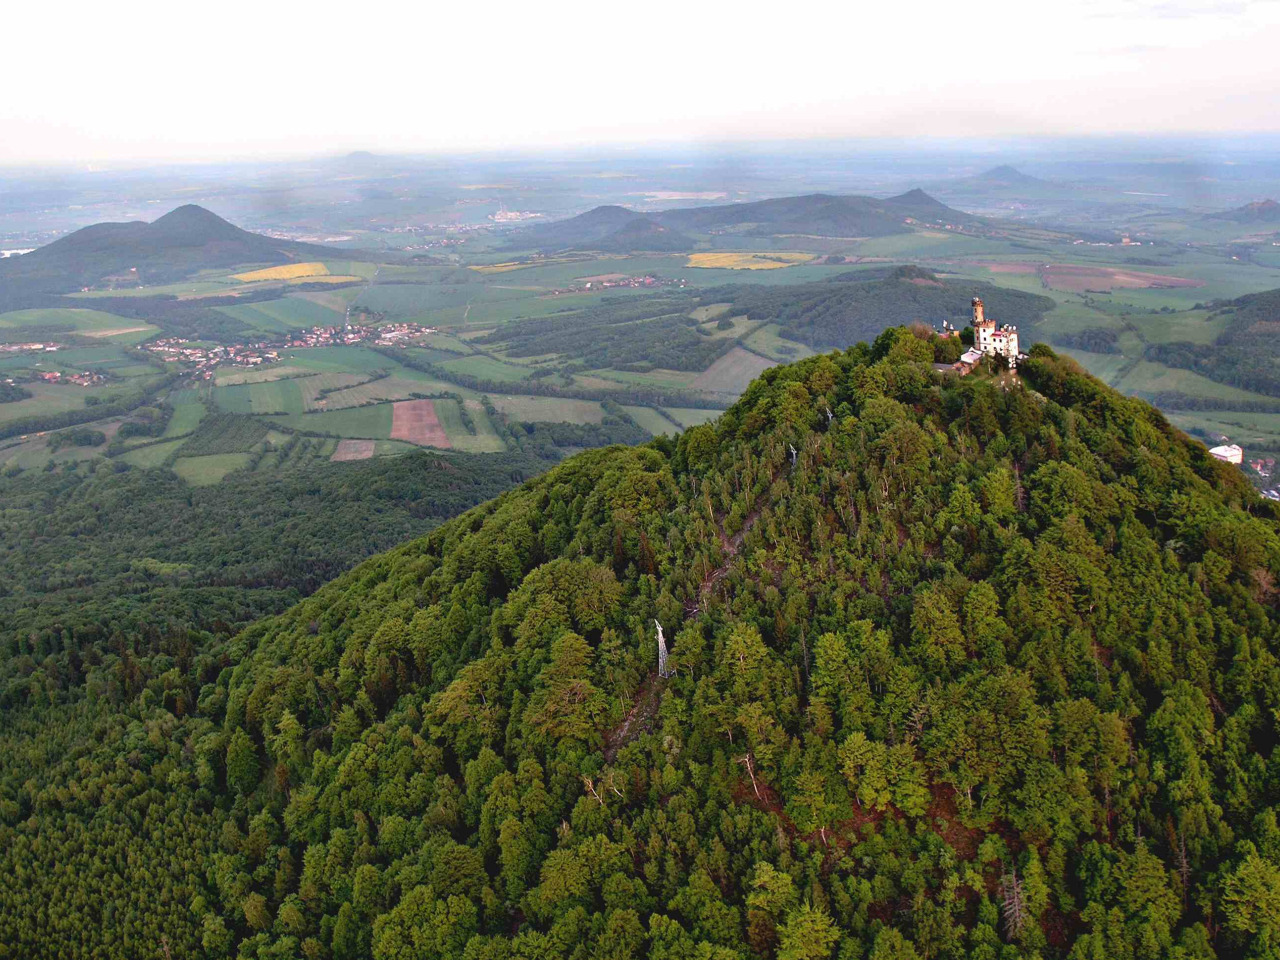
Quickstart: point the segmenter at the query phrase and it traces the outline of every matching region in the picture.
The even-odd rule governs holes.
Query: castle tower
[[[996,329],[995,321],[985,317],[983,301],[978,297],[974,297],[971,302],[972,306],[972,325],[975,335],[975,347],[981,352],[989,354],[994,353],[994,344]]]

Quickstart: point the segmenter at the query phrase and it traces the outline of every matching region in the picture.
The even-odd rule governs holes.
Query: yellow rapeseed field
[[[234,275],[233,278],[245,282],[251,282],[273,280],[290,280],[305,277],[325,276],[329,274],[327,267],[321,262],[306,262],[267,268]]]
[[[706,268],[761,270],[782,268],[812,260],[812,254],[793,252],[772,252],[764,253],[742,252],[711,252],[689,254],[687,267]]]

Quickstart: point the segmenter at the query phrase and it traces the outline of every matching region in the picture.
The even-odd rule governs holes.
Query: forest
[[[1280,310],[1280,289],[1244,296],[1232,301],[1214,305],[1209,317],[1227,316],[1227,326],[1212,344],[1197,344],[1181,341],[1151,345],[1146,352],[1148,358],[1167,365],[1195,371],[1220,382],[1273,397],[1280,397],[1280,374],[1277,370],[1278,354],[1274,334],[1275,318]]]
[[[525,455],[422,454],[233,476],[222,484],[192,489],[170,470],[135,470],[105,460],[55,471],[0,478],[0,705],[77,699],[91,688],[115,700],[132,698],[134,684],[173,669],[175,649],[190,655],[203,645],[221,643],[248,622],[282,611],[368,555],[428,531],[444,520],[543,470],[548,461]],[[102,685],[85,684],[92,673]]]
[[[943,345],[925,330],[893,328],[867,344],[767,370],[717,422],[639,446],[586,451],[416,539],[365,561],[284,612],[231,634],[156,653],[146,675],[108,630],[90,641],[78,674],[53,684],[64,647],[15,631],[27,672],[10,690],[0,743],[0,954],[15,957],[224,957],[326,960],[932,960],[936,958],[1268,958],[1280,951],[1280,860],[1276,577],[1280,575],[1278,510],[1143,401],[1123,397],[1041,344],[1014,375],[987,370],[961,379],[931,368]],[[65,493],[28,488],[5,516],[38,527],[43,496],[77,504],[43,569],[64,558],[67,591],[95,567],[75,560],[74,533],[127,506],[76,495],[74,477]],[[356,541],[376,509],[338,524]],[[155,563],[194,562],[178,550]]]
[[[780,286],[744,284],[705,291],[704,302],[731,302],[733,312],[742,312],[753,319],[776,320],[782,327],[780,335],[818,349],[830,349],[874,337],[887,326],[917,322],[937,324],[945,320],[961,327],[969,318],[957,305],[967,305],[971,296],[983,298],[988,316],[1004,324],[1033,324],[1056,305],[1050,298],[978,282],[941,280],[929,270],[909,265],[886,271],[849,272],[818,282]]]

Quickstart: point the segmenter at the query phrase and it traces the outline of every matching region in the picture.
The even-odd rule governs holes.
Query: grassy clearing
[[[624,410],[644,429],[655,436],[664,434],[673,435],[680,430],[656,410],[650,407],[636,406],[624,406]]]
[[[1211,318],[1207,310],[1169,314],[1133,314],[1129,319],[1148,343],[1163,343],[1183,341],[1206,345],[1212,344],[1227,326],[1230,318],[1223,316]]]
[[[185,439],[177,439],[155,444],[124,453],[118,459],[133,466],[145,469],[162,466],[170,455],[174,453],[185,443]]]
[[[271,332],[288,332],[316,326],[326,326],[338,323],[343,319],[343,314],[304,297],[290,296],[279,299],[217,308],[222,313],[241,321],[253,329]]]
[[[740,347],[734,347],[694,379],[693,384],[694,388],[703,391],[730,395],[735,398],[743,392],[751,382],[765,370],[775,365],[775,363]]]
[[[806,345],[782,338],[778,334],[780,327],[776,324],[768,324],[746,337],[743,343],[754,351],[782,363],[791,362],[813,355],[814,351]]]
[[[231,413],[260,415],[265,414],[284,414],[303,413],[304,407],[301,388],[297,379],[287,379],[215,388],[212,392],[213,400],[219,409]]]
[[[183,436],[195,430],[206,411],[204,404],[198,401],[178,403],[174,405],[173,413],[166,428],[165,437],[171,437]]]
[[[1059,353],[1070,356],[1080,362],[1090,374],[1109,384],[1113,384],[1123,369],[1130,361],[1121,354],[1102,354],[1063,348],[1055,348]]]
[[[505,443],[498,435],[481,404],[476,401],[467,401],[467,410],[476,429],[475,435],[468,432],[462,421],[460,409],[456,401],[448,400],[437,400],[433,403],[439,423],[444,429],[454,449],[472,453],[487,453],[500,452],[506,449]]]
[[[663,409],[686,428],[709,422],[719,417],[723,411],[694,408],[685,408],[667,407]]]
[[[532,422],[536,421],[582,423],[597,423],[603,420],[604,412],[599,402],[586,400],[502,395],[494,395],[491,399],[495,407],[511,420]]]
[[[300,413],[286,416],[274,416],[267,418],[271,423],[301,431],[325,434],[346,438],[389,439],[392,425],[392,404],[385,403],[375,405],[307,414]]]
[[[312,372],[301,366],[282,364],[271,364],[267,366],[247,369],[235,366],[218,367],[214,374],[214,384],[219,387],[287,379],[308,375]]]
[[[732,304],[728,303],[716,303],[700,306],[695,308],[690,312],[689,316],[700,323],[704,323],[708,321],[717,319],[725,313],[731,308]]]
[[[250,458],[248,453],[232,453],[180,458],[175,461],[173,468],[176,473],[193,486],[205,486],[217,483],[230,472],[247,467]]]
[[[1268,400],[1269,398],[1214,381],[1191,371],[1171,368],[1147,361],[1141,361],[1114,386],[1124,392],[1141,395],[1149,395],[1160,392],[1180,392],[1188,395],[1227,400]]]
[[[532,371],[527,367],[501,361],[485,356],[471,356],[440,363],[441,367],[455,373],[473,376],[481,379],[505,382],[511,382],[526,379]]]
[[[440,389],[431,389],[419,381],[394,376],[357,384],[330,394],[324,399],[324,405],[315,408],[333,410],[358,406],[373,402],[392,401],[410,399],[415,392],[421,394],[447,392],[447,385],[442,384]]]
[[[691,389],[694,381],[699,374],[689,371],[677,371],[658,369],[646,372],[620,371],[605,368],[588,372],[585,376],[606,382],[674,389]]]
[[[21,327],[50,327],[60,330],[91,336],[110,337],[131,333],[154,332],[159,328],[142,322],[87,308],[41,308],[15,311],[0,314],[0,328],[10,329]]]
[[[1280,414],[1259,413],[1236,411],[1170,411],[1165,414],[1174,425],[1191,434],[1210,437],[1224,436],[1245,447],[1247,457],[1250,443],[1280,444]]]
[[[305,277],[328,276],[332,272],[321,262],[305,262],[271,267],[232,275],[233,279],[247,283],[276,280],[288,280]]]
[[[393,362],[381,355],[365,347],[344,345],[323,347],[292,349],[281,353],[281,362],[300,366],[306,369],[323,372],[358,372],[367,374],[379,370],[384,370],[392,366]]]
[[[354,373],[326,372],[300,378],[297,382],[301,394],[303,411],[330,409],[337,405],[333,404],[330,398],[332,394],[360,384],[368,379],[366,375]],[[344,407],[352,404],[337,404]],[[328,395],[323,391],[332,391]]]

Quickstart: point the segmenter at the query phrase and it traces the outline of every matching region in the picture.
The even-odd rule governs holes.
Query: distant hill
[[[534,246],[550,249],[587,249],[608,252],[628,252],[633,250],[680,251],[692,249],[693,240],[643,214],[618,205],[604,205],[566,220],[533,226],[521,232],[513,245],[522,248]]]
[[[1243,224],[1275,224],[1280,225],[1280,203],[1272,199],[1267,199],[1246,204],[1240,207],[1225,211],[1208,215],[1206,219],[1230,221]]]
[[[964,327],[973,295],[983,297],[990,316],[1003,323],[1020,325],[1037,323],[1055,303],[1048,297],[971,281],[940,280],[927,271],[909,265],[883,273],[851,272],[818,282],[782,286],[743,284],[708,290],[703,294],[705,301],[731,303],[731,312],[780,324],[780,336],[824,350],[875,337],[887,326],[921,321],[934,326],[945,320]]]
[[[976,224],[980,219],[948,207],[917,188],[904,194],[886,199],[818,194],[772,199],[748,203],[720,205],[666,211],[653,218],[676,229],[700,232],[741,227],[747,235],[763,236],[789,233],[834,237],[883,236],[908,232],[907,218],[933,223]]]
[[[942,204],[923,190],[916,189],[888,199],[818,194],[669,210],[646,215],[620,206],[602,206],[570,219],[526,228],[517,235],[511,246],[520,248],[565,249],[573,248],[623,252],[631,250],[687,250],[695,243],[687,234],[729,231],[755,237],[793,234],[824,237],[873,237],[905,233],[913,229],[911,221],[931,225],[953,224],[977,227],[983,220]]]
[[[998,166],[969,178],[970,182],[978,182],[993,185],[1018,186],[1051,186],[1050,182],[1024,173],[1012,166],[1007,164]]]
[[[0,261],[0,311],[43,295],[64,293],[100,283],[104,278],[126,274],[136,268],[140,282],[151,285],[176,281],[201,270],[247,264],[277,264],[319,259],[333,254],[331,247],[275,239],[246,231],[198,205],[183,205],[152,222],[108,222],[88,226],[25,255]],[[350,258],[353,252],[344,250],[343,257]]]

